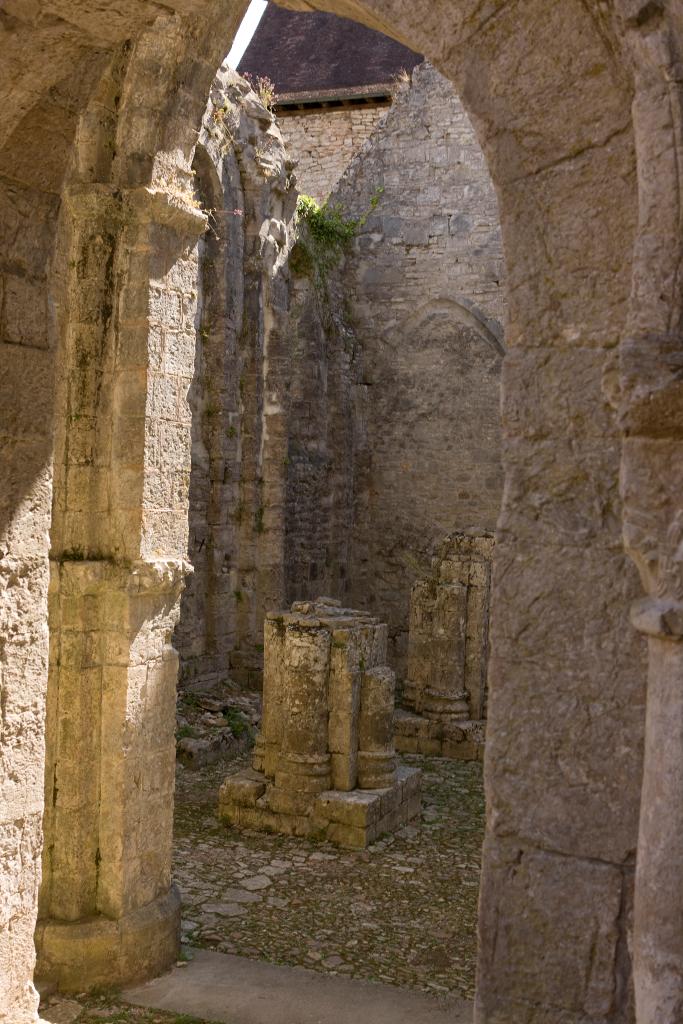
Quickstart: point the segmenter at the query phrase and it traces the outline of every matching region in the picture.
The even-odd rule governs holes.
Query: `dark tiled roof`
[[[424,58],[390,38],[347,19],[323,12],[302,13],[288,10],[269,3],[247,50],[239,63],[238,71],[256,76],[266,76],[274,82],[278,96],[297,95],[333,95],[339,91],[357,90],[363,94],[370,94],[373,86],[387,86],[403,68],[410,72]]]

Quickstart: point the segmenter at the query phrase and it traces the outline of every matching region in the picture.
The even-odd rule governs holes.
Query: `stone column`
[[[282,740],[283,710],[283,667],[285,663],[286,630],[282,618],[275,615],[268,615],[264,623],[264,661],[261,727],[255,743],[253,758],[253,766],[256,771],[262,772],[270,778],[274,777]]]
[[[361,684],[360,657],[356,632],[348,629],[338,629],[333,632],[330,657],[329,698],[329,747],[331,754],[332,788],[342,791],[352,791],[356,786],[358,771],[358,724]]]
[[[419,580],[412,586],[410,604],[408,653],[407,658],[407,675],[403,692],[403,705],[413,711],[418,711],[421,707],[426,680],[425,667],[428,663],[429,651],[431,644],[432,630],[431,626],[434,600],[435,581],[427,580]]]
[[[177,956],[180,901],[170,877],[174,779],[175,687],[179,660],[170,643],[184,574],[180,566],[139,562],[128,569],[103,561],[53,563],[53,595],[51,599],[52,655],[48,729],[49,768],[45,826],[46,848],[37,937],[39,981],[56,982],[62,990],[76,991],[150,975],[166,967]]]
[[[393,720],[395,689],[395,677],[393,671],[385,666],[370,668],[362,674],[359,722],[358,785],[360,789],[387,789],[395,783],[397,765],[394,747]]]
[[[149,189],[118,190],[95,185],[77,187],[68,192],[70,277],[67,288],[55,477],[52,541],[45,843],[39,922],[36,934],[38,978],[69,992],[128,982],[163,970],[178,956],[180,900],[171,883],[176,659],[171,643],[185,571],[191,418],[186,399],[193,372],[196,305],[196,238],[207,222],[204,215],[175,195]]]
[[[637,1024],[678,1024],[683,1018],[683,645],[683,372],[682,324],[683,320],[683,236],[680,229],[683,182],[681,174],[681,140],[683,136],[683,35],[679,3],[648,4],[642,0],[620,0],[617,8],[623,20],[626,51],[630,53],[634,80],[633,119],[638,167],[639,220],[633,255],[632,285],[627,324],[619,347],[619,400],[622,435],[621,474],[625,547],[638,567],[646,597],[632,608],[632,623],[648,637],[648,676],[645,742],[634,899],[633,956]]]
[[[492,536],[470,533],[454,533],[445,539],[432,562],[432,576],[414,584],[411,594],[407,679],[402,703],[408,709],[436,722],[450,723],[485,718],[488,647],[488,614],[490,590],[490,565],[494,542]]]
[[[465,688],[465,667],[467,612],[467,587],[457,583],[439,583],[436,588],[431,619],[431,643],[427,651],[428,661],[425,667],[428,681],[423,691],[420,710],[426,717],[444,721],[469,719],[469,705],[468,694]]]
[[[328,682],[330,643],[330,632],[317,623],[294,616],[285,616],[286,630],[284,652],[282,702],[283,714],[282,744],[277,760],[274,789],[271,804],[274,810],[290,813],[305,813],[314,795],[329,789],[331,784],[331,762],[328,746]]]

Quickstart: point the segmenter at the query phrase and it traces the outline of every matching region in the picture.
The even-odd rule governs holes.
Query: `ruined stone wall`
[[[290,356],[287,334],[288,278],[285,268],[289,221],[294,213],[295,193],[287,184],[290,169],[280,135],[269,114],[238,76],[225,73],[213,96],[195,158],[198,198],[211,213],[208,228],[199,246],[198,318],[193,340],[195,365],[190,397],[192,412],[192,459],[189,500],[189,552],[194,569],[183,596],[175,640],[181,656],[181,682],[208,684],[229,674],[244,682],[257,681],[262,645],[262,624],[265,611],[279,604],[283,593],[284,488],[287,426],[285,382]]]
[[[68,64],[62,68],[59,80],[42,100],[43,131],[36,131],[36,114],[17,120],[3,137],[0,162],[0,1021],[20,1024],[37,1019],[37,996],[32,980],[35,959],[34,934],[40,876],[44,795],[45,725],[48,652],[49,533],[51,516],[55,378],[59,357],[59,328],[65,310],[53,299],[68,268],[53,254],[60,221],[60,193],[78,120],[79,107],[101,68],[101,59],[91,58],[90,67],[78,67],[78,49],[66,47]],[[27,95],[34,102],[35,79]]]
[[[367,106],[345,109],[328,109],[313,113],[288,114],[279,118],[279,123],[289,154],[297,163],[296,175],[298,191],[312,196],[320,202],[325,200],[338,182],[352,159],[375,130],[380,120],[387,112],[386,106]]]
[[[56,219],[57,197],[43,193],[4,166],[0,183],[0,293],[5,297],[0,325],[0,407],[3,413],[0,431],[0,474],[4,483],[0,494],[0,1021],[34,1021],[37,1002],[31,980],[35,955],[32,943],[38,887],[42,833],[45,683],[48,658],[47,609],[48,578],[48,535],[50,511],[54,341],[48,334],[47,311],[46,251],[39,234]],[[33,234],[21,223],[33,224]]]
[[[405,664],[411,585],[428,572],[434,547],[452,530],[493,531],[500,508],[502,482],[499,395],[505,309],[504,264],[496,198],[483,155],[470,122],[452,86],[428,63],[416,68],[411,85],[401,88],[387,117],[351,165],[331,197],[355,217],[370,209],[373,194],[379,202],[361,229],[342,273],[347,308],[362,357],[362,369],[356,375],[355,473],[353,542],[349,575],[350,601],[362,601],[389,621],[391,663],[401,671]]]
[[[342,596],[346,591],[353,518],[354,454],[355,436],[354,382],[359,355],[355,338],[343,315],[344,298],[339,281],[322,281],[296,270],[298,264],[294,258],[290,318],[290,381],[289,394],[285,545],[285,572],[287,597],[290,601],[323,595]]]
[[[680,515],[680,347],[681,181],[675,165],[680,136],[681,5],[675,1],[605,4],[596,0],[535,0],[491,6],[467,0],[311,0],[309,6],[363,19],[425,53],[454,81],[475,121],[498,191],[510,282],[503,395],[506,487],[494,562],[489,745],[486,760],[488,816],[480,910],[480,951],[475,1018],[482,1024],[618,1024],[633,1021],[633,981],[643,1019],[678,1024],[681,1001],[681,858],[672,847],[670,826],[680,827],[680,733],[649,732],[644,827],[639,835],[647,648],[628,620],[631,600],[649,594],[642,632],[657,628],[657,601],[681,601],[680,557],[669,529]],[[188,174],[211,80],[247,3],[242,0],[204,0],[109,7],[84,0],[80,6],[7,3],[0,67],[2,174],[12,191],[2,274],[39,282],[54,256],[58,182],[71,158],[76,121],[93,146],[78,155],[90,185],[81,198],[136,204],[166,237],[165,257],[173,266],[204,228],[186,203],[174,203],[166,174],[173,166]],[[35,425],[37,408],[47,424],[53,389],[36,350],[13,356],[2,349],[12,370],[8,401],[0,404],[3,439],[4,560],[3,634],[2,891],[0,926],[0,1018],[20,1024],[37,1020],[31,977],[39,831],[38,797],[46,671],[47,518],[49,514],[49,441]],[[153,350],[149,288],[140,307],[125,283],[165,279],[170,266],[122,263],[119,289],[83,294],[83,326],[97,332],[100,318],[125,314],[120,341]],[[132,736],[139,751],[159,700],[173,708],[172,683],[152,675],[145,690],[129,658],[130,681],[115,687],[118,751]],[[676,634],[662,630],[649,640],[654,721],[670,728],[663,701],[680,692],[680,625]],[[116,51],[137,54],[149,26],[145,74],[86,113],[93,78]],[[125,835],[138,788],[119,757],[119,786],[100,812],[113,837]],[[152,529],[139,549],[141,557],[173,563],[180,554],[168,535]],[[156,917],[130,947],[133,964],[157,943],[166,921]],[[133,623],[137,632],[175,600],[170,582]],[[96,946],[109,966],[121,950],[121,930],[112,922]],[[34,229],[36,265],[11,263]],[[641,583],[622,547],[623,521],[643,571]],[[168,463],[189,469],[189,428]],[[64,292],[46,286],[48,314],[64,312]],[[115,522],[115,510],[86,506],[82,519]],[[71,83],[61,122],[55,120],[53,102],[67,79]],[[147,490],[145,508],[168,520],[166,505]],[[631,917],[636,843],[646,858],[637,871],[635,916]],[[96,127],[109,118],[118,123],[101,147]],[[19,302],[19,320],[33,318],[35,297]],[[84,958],[79,959],[79,991],[90,983]],[[126,877],[121,892],[135,902],[135,885]],[[135,424],[135,445],[144,434],[144,411]],[[106,361],[95,347],[91,365],[97,371]],[[146,840],[149,824],[138,817],[138,836]],[[150,449],[158,438],[157,421],[149,425]],[[166,816],[171,794],[157,789]],[[617,480],[625,467],[624,510]],[[80,925],[65,929],[78,947]],[[117,402],[128,393],[120,377]],[[115,152],[115,173],[105,166]]]

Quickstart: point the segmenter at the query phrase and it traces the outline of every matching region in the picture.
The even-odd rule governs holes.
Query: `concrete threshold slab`
[[[123,999],[135,1005],[187,1014],[224,1024],[471,1024],[473,1017],[472,1004],[454,997],[440,998],[407,989],[355,979],[328,976],[301,968],[292,968],[199,949],[190,963],[173,969],[170,973],[147,983],[125,990]]]

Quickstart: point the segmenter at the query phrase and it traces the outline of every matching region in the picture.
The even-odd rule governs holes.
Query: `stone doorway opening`
[[[395,87],[393,107],[358,152],[328,200],[361,221],[355,238],[320,283],[281,256],[293,203],[285,194],[299,153],[277,147],[267,116],[227,78],[216,87],[197,153],[213,170],[196,174],[197,193],[204,208],[217,209],[200,250],[190,506],[190,558],[196,570],[183,597],[175,641],[181,653],[180,773],[176,810],[178,877],[188,902],[183,934],[199,947],[471,998],[474,984],[475,912],[483,807],[480,764],[428,764],[425,837],[413,825],[361,855],[255,833],[225,835],[215,820],[218,787],[226,772],[219,762],[226,747],[243,767],[242,739],[258,722],[257,682],[263,612],[285,602],[327,594],[392,614],[391,658],[403,681],[407,658],[411,583],[433,572],[436,541],[458,526],[475,536],[493,528],[500,500],[499,380],[504,309],[503,261],[495,195],[472,127],[452,87],[430,65],[421,65]],[[393,529],[391,509],[423,491],[399,530]],[[226,306],[224,261],[245,267]],[[481,752],[465,733],[455,757],[476,761]],[[472,640],[485,661],[486,631],[471,624]],[[425,152],[412,154],[415,124],[424,126]],[[439,904],[439,922],[426,942],[430,901]],[[285,560],[265,585],[268,551]],[[372,564],[383,578],[382,588],[373,587]],[[446,675],[460,655],[445,656]],[[235,640],[247,622],[254,635]],[[477,614],[488,619],[488,596]],[[432,487],[441,460],[440,487]]]

